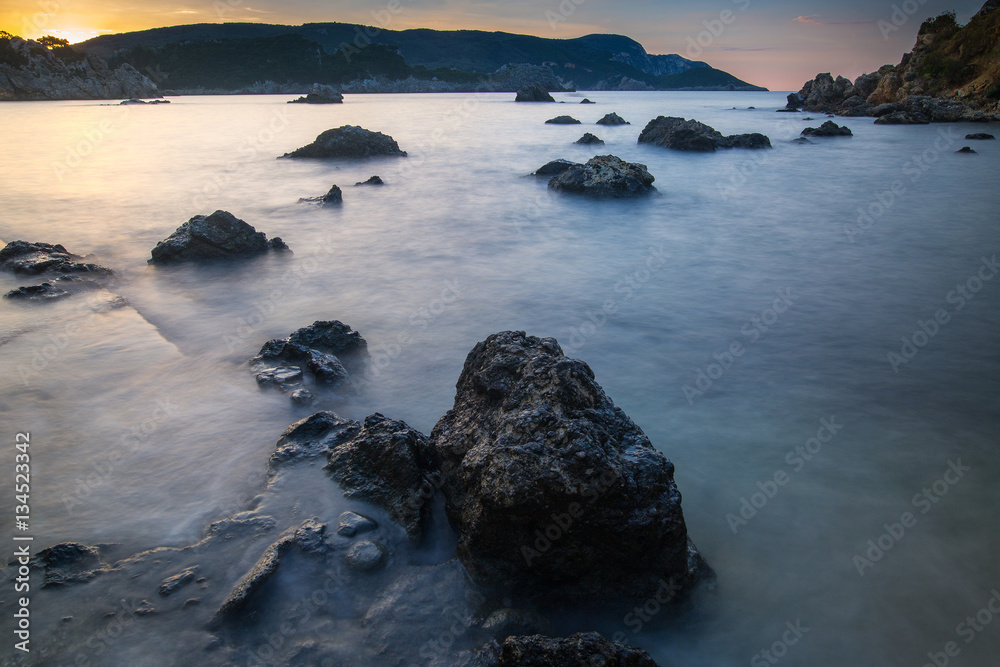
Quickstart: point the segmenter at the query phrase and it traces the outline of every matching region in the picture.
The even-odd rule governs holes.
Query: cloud
[[[846,21],[835,21],[822,19],[820,15],[816,14],[813,15],[796,17],[791,21],[808,25],[848,25],[869,24],[873,21],[862,20]]]
[[[814,17],[819,15],[813,15],[811,16],[799,16],[794,18],[792,22],[796,22],[806,24],[811,24],[820,25],[823,23]]]

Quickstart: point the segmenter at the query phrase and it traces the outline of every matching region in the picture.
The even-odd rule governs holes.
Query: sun
[[[85,41],[110,31],[103,31],[94,29],[82,28],[53,29],[44,30],[44,34],[49,35],[68,40],[70,44],[74,44]]]

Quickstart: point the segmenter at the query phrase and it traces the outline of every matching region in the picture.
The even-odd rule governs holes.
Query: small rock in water
[[[650,121],[639,136],[638,143],[652,144],[675,150],[694,152],[714,152],[720,148],[735,148],[766,149],[772,147],[769,138],[763,134],[755,133],[725,136],[712,127],[693,119],[689,120],[678,117],[667,117],[661,116]]]
[[[956,153],[972,154],[976,154],[978,152],[967,146],[956,151]]]
[[[39,275],[44,273],[61,274],[88,273],[108,276],[115,275],[111,269],[91,263],[76,261],[84,258],[69,253],[64,246],[44,243],[32,243],[18,240],[8,243],[0,252],[0,269],[19,274]]]
[[[303,372],[301,368],[297,366],[280,366],[261,370],[256,376],[257,383],[264,386],[274,386],[283,389],[298,385],[303,380]]]
[[[374,520],[366,516],[350,511],[341,514],[339,520],[337,534],[346,537],[353,537],[377,529],[378,525]]]
[[[336,104],[343,103],[344,96],[332,86],[316,83],[314,83],[311,92],[304,96],[288,102],[290,104],[294,103],[313,104]]]
[[[198,598],[188,598],[183,604],[182,608],[187,609],[201,604],[201,600]]]
[[[616,113],[610,113],[597,121],[598,125],[614,126],[629,125],[630,123],[626,121]]]
[[[292,402],[298,405],[303,406],[311,405],[314,401],[314,395],[307,389],[301,388],[292,392],[290,396]]]
[[[826,137],[853,136],[853,132],[846,126],[839,126],[831,121],[826,121],[818,128],[809,127],[802,130],[801,135],[809,137]]]
[[[338,186],[334,184],[325,196],[323,196],[321,200],[324,205],[328,205],[343,204],[343,196],[342,191]]]
[[[345,125],[339,128],[328,130],[320,134],[313,143],[281,156],[285,158],[344,158],[355,159],[382,156],[396,156],[405,157],[407,153],[401,150],[393,138],[380,132],[373,132],[358,126]]]
[[[4,298],[13,299],[44,301],[48,301],[70,296],[69,292],[56,286],[49,282],[45,282],[38,285],[26,286],[19,287],[4,294]]]
[[[548,188],[599,197],[618,198],[648,194],[656,189],[651,186],[655,179],[648,171],[645,165],[626,162],[612,155],[594,157],[584,165],[574,166],[549,181]]]
[[[995,140],[995,136],[991,134],[983,133],[976,133],[972,134],[967,134],[965,137],[966,140]]]
[[[147,600],[142,600],[134,611],[135,615],[144,616],[152,615],[158,613],[156,608]]]
[[[159,594],[164,597],[171,595],[182,587],[194,581],[198,568],[194,566],[186,569],[177,574],[163,580],[159,588]]]
[[[592,101],[587,98],[585,98],[579,103],[582,104],[594,104],[596,103]]]
[[[181,261],[238,258],[264,253],[272,249],[288,249],[282,241],[279,248],[270,248],[266,235],[227,211],[218,210],[208,216],[196,215],[179,227],[166,239],[158,243],[151,251],[150,264],[161,264]]]
[[[381,544],[371,541],[363,541],[352,546],[347,553],[345,558],[348,566],[355,571],[368,572],[374,571],[382,567],[385,563],[386,553],[385,549]]]
[[[576,144],[591,145],[603,145],[606,143],[596,136],[591,133],[585,133],[582,137],[575,142]]]
[[[518,90],[515,99],[516,102],[547,102],[554,103],[555,101],[543,85],[539,84],[535,84]]]
[[[800,144],[812,144],[816,142],[814,142],[805,137],[800,137],[791,141],[791,143]]]
[[[546,124],[558,124],[562,125],[577,124],[583,124],[579,120],[567,115],[561,115],[545,121]]]
[[[384,185],[384,181],[377,175],[373,175],[366,181],[356,183],[355,186],[372,185]]]

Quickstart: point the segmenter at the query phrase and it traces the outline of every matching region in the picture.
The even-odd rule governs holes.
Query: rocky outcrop
[[[16,274],[31,275],[54,274],[88,274],[98,276],[111,276],[115,273],[111,269],[93,263],[81,261],[86,258],[71,254],[64,246],[44,243],[35,243],[17,240],[9,243],[0,251],[0,270],[9,271]]]
[[[594,134],[590,133],[585,133],[582,137],[573,143],[587,145],[603,145],[606,143]]]
[[[628,125],[631,124],[627,121],[626,121],[616,113],[613,112],[606,115],[596,122],[599,125],[613,126]]]
[[[64,275],[54,280],[35,285],[24,286],[11,290],[5,294],[3,298],[41,302],[46,302],[68,297],[77,292],[103,288],[104,284],[94,280],[80,277],[76,275]]]
[[[357,159],[384,156],[396,156],[405,157],[407,153],[401,150],[393,138],[380,132],[373,132],[357,126],[346,125],[341,127],[325,131],[312,143],[282,156],[284,158],[332,158]]]
[[[535,84],[518,89],[516,93],[515,102],[547,102],[554,103],[555,101],[549,93],[545,86],[538,84]]]
[[[377,175],[372,175],[368,180],[361,182],[357,182],[354,186],[359,186],[370,185],[379,186],[384,185],[384,181]]]
[[[818,128],[808,127],[802,130],[801,135],[807,137],[826,137],[853,136],[853,132],[846,126],[839,126],[831,121],[826,121]]]
[[[271,340],[264,344],[256,357],[250,360],[250,368],[255,373],[258,385],[275,387],[285,392],[291,392],[295,401],[295,392],[305,389],[305,370],[314,386],[336,387],[350,381],[350,372],[359,372],[368,358],[367,342],[358,333],[342,322],[335,321],[318,321],[294,332],[287,338]]]
[[[31,567],[43,571],[42,587],[63,586],[88,582],[106,569],[97,548],[77,543],[67,542],[44,549],[31,559]]]
[[[509,637],[502,641],[494,641],[479,651],[469,663],[470,667],[561,667],[573,665],[592,667],[658,667],[656,663],[646,651],[608,640],[595,632],[573,634],[569,637],[556,639],[539,635]]]
[[[403,526],[411,538],[418,539],[423,535],[428,509],[421,495],[427,464],[427,438],[401,421],[389,419],[377,413],[367,417],[361,430],[353,438],[337,444],[329,451],[326,469],[339,484],[348,498],[357,498],[384,507],[396,522]]]
[[[489,594],[517,599],[530,598],[539,609],[568,604],[577,609],[617,610],[647,599],[668,580],[680,596],[711,573],[688,537],[671,461],[653,447],[646,435],[606,396],[586,363],[565,357],[555,339],[530,337],[522,332],[504,332],[489,337],[470,352],[459,380],[454,407],[434,426],[429,443],[434,467],[454,471],[442,480],[447,515],[458,536],[457,554],[474,580]]]
[[[561,174],[571,168],[578,166],[583,166],[578,163],[562,159],[558,159],[550,162],[544,165],[534,172],[535,175],[544,176],[553,176]]]
[[[142,98],[160,97],[156,84],[127,63],[112,71],[103,59],[92,55],[85,56],[66,46],[49,49],[35,41],[15,37],[0,37],[0,100],[64,100]]]
[[[584,165],[575,165],[550,180],[548,186],[551,189],[603,198],[622,198],[648,194],[656,189],[652,185],[655,179],[648,171],[646,166],[638,163],[629,163],[613,155],[594,157]]]
[[[582,122],[568,115],[562,115],[550,119],[544,122],[547,124],[566,125],[582,124],[580,123]]]
[[[344,99],[343,95],[331,86],[317,83],[314,83],[311,92],[304,96],[288,102],[290,104],[294,103],[313,104],[342,104]]]
[[[249,224],[226,211],[219,210],[208,216],[197,215],[179,227],[166,239],[158,243],[151,251],[150,264],[163,264],[189,261],[243,258],[264,253],[270,250],[288,250],[287,245],[278,237],[268,240],[265,234],[257,231]]]
[[[746,148],[755,149],[772,148],[768,137],[759,133],[754,133],[725,136],[713,128],[696,120],[687,120],[683,118],[661,116],[650,121],[639,136],[638,143],[647,143],[675,150],[694,152],[714,152],[720,148]]]
[[[354,420],[341,418],[333,412],[323,411],[312,415],[291,425],[282,433],[268,462],[268,473],[273,476],[281,466],[295,462],[312,460],[325,457],[333,448],[354,438],[360,433],[361,425]]]

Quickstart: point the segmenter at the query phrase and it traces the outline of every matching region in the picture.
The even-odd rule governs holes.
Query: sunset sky
[[[921,20],[954,9],[963,23],[980,9],[983,0],[891,0],[834,2],[819,0],[582,0],[380,0],[368,2],[361,0],[211,0],[168,2],[153,0],[141,4],[124,0],[32,0],[12,7],[6,2],[0,5],[0,29],[31,38],[51,34],[76,42],[101,34],[192,23],[250,21],[283,24],[334,21],[375,25],[390,29],[420,28],[497,30],[557,38],[570,38],[592,33],[616,33],[630,36],[644,45],[649,53],[676,53],[706,62],[750,82],[777,90],[795,90],[818,73],[828,71],[853,78],[887,63],[898,63],[902,53],[911,49]]]

